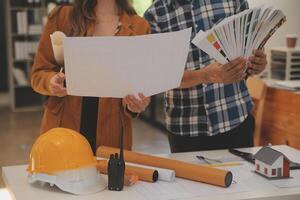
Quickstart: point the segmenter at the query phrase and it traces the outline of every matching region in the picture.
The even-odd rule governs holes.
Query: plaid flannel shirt
[[[168,130],[172,133],[178,135],[201,136],[211,136],[229,131],[240,125],[247,117],[252,107],[252,101],[247,89],[245,80],[231,84],[201,84],[191,88],[185,89],[177,89],[171,90],[165,93],[165,102],[166,124]],[[151,26],[152,33],[159,33],[177,31],[192,27],[192,40],[199,30],[209,30],[215,24],[227,17],[242,11],[248,8],[248,4],[246,0],[156,0],[150,8],[146,12],[144,16]],[[192,44],[191,44],[186,65],[186,69],[191,70],[197,70],[206,66],[214,61],[212,58]]]

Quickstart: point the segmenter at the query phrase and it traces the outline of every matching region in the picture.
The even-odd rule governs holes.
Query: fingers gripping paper
[[[209,167],[201,166],[180,161],[164,158],[143,154],[130,151],[124,151],[124,159],[129,162],[156,167],[174,170],[177,177],[210,184],[223,187],[229,187],[232,182],[232,173],[228,171],[223,170]],[[97,150],[97,157],[108,158],[112,154],[119,152],[119,149],[104,146],[100,146]]]
[[[175,88],[179,86],[183,75],[189,49],[191,37],[191,28],[176,32],[142,36],[94,37],[69,37],[64,40],[64,54],[67,91],[69,95],[82,96],[122,98],[129,94],[134,94],[143,93],[147,96],[151,96]]]

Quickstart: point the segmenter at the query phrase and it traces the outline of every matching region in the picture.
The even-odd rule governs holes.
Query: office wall
[[[5,32],[6,34],[5,27],[5,11],[4,7],[5,1],[0,0],[0,5],[0,50],[1,48],[0,53],[0,91],[2,91],[7,90],[8,86],[8,82],[7,61],[6,57],[7,53],[6,48],[6,41]]]
[[[278,46],[285,46],[286,42],[285,38],[286,34],[296,33],[300,37],[300,0],[248,0],[250,8],[251,7],[256,6],[264,4],[271,5],[275,8],[281,9],[286,15],[287,17],[287,21],[274,35],[270,40],[266,46],[266,50],[267,50],[271,47]],[[299,37],[298,44],[296,45],[300,46],[300,39]]]

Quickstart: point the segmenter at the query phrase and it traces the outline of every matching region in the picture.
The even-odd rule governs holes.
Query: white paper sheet
[[[135,185],[126,189],[131,192],[135,193],[140,199],[146,200],[150,200],[154,199],[158,200],[177,199],[186,199],[198,197],[203,197],[213,195],[218,195],[234,193],[246,192],[269,191],[275,190],[279,188],[291,188],[300,186],[300,170],[291,170],[291,179],[273,180],[269,180],[259,175],[254,172],[254,165],[247,162],[243,160],[243,164],[239,166],[221,167],[219,168],[228,170],[233,173],[233,181],[232,185],[228,188],[224,188],[220,187],[193,181],[191,181],[179,178],[176,178],[174,182],[167,182],[159,181],[155,183],[139,182]]]
[[[64,42],[64,53],[67,91],[69,95],[82,96],[122,98],[129,94],[136,95],[141,92],[146,96],[150,96],[175,88],[179,86],[182,78],[190,45],[191,29],[187,29],[178,32],[166,33],[142,36],[129,37],[125,36],[113,37],[76,37],[66,38]]]
[[[290,177],[292,178],[285,179],[275,180],[271,180],[270,183],[275,186],[279,188],[287,188],[300,187],[300,171],[298,170],[291,170],[290,173]]]
[[[140,200],[153,200],[153,199],[157,200],[178,199],[186,199],[196,197],[200,197],[212,195],[225,194],[233,193],[238,192],[244,192],[249,191],[245,186],[234,184],[229,188],[223,188],[215,186],[211,186],[206,184],[201,183],[178,178],[173,182],[167,182],[159,181],[155,183],[139,182],[132,187],[128,188],[128,190],[133,192],[140,196]]]
[[[228,188],[225,188],[188,180],[177,178],[176,177],[175,182],[167,182],[159,181],[155,183],[139,182],[132,187],[127,189],[139,195],[141,199],[148,200],[156,199],[156,200],[179,199],[186,199],[196,197],[201,197],[213,195],[217,195],[242,192],[254,191],[261,188],[253,186],[253,184],[248,185],[244,178],[244,175],[239,175],[242,177],[237,179],[236,178],[237,175],[244,171],[239,169],[239,167],[232,167],[230,168],[226,168],[227,170],[231,170],[233,174],[235,182]],[[267,186],[267,188],[276,188],[271,185]],[[265,185],[258,185],[263,189]],[[245,178],[249,178],[248,176]]]

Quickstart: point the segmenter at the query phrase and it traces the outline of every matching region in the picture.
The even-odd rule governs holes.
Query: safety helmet
[[[33,146],[31,151],[29,165],[27,169],[29,173],[28,178],[30,183],[38,181],[50,183],[50,185],[55,185],[64,191],[80,195],[94,193],[105,189],[107,185],[106,180],[97,172],[96,167],[97,162],[94,156],[90,145],[84,136],[72,130],[64,128],[54,128],[43,134],[37,139]]]

